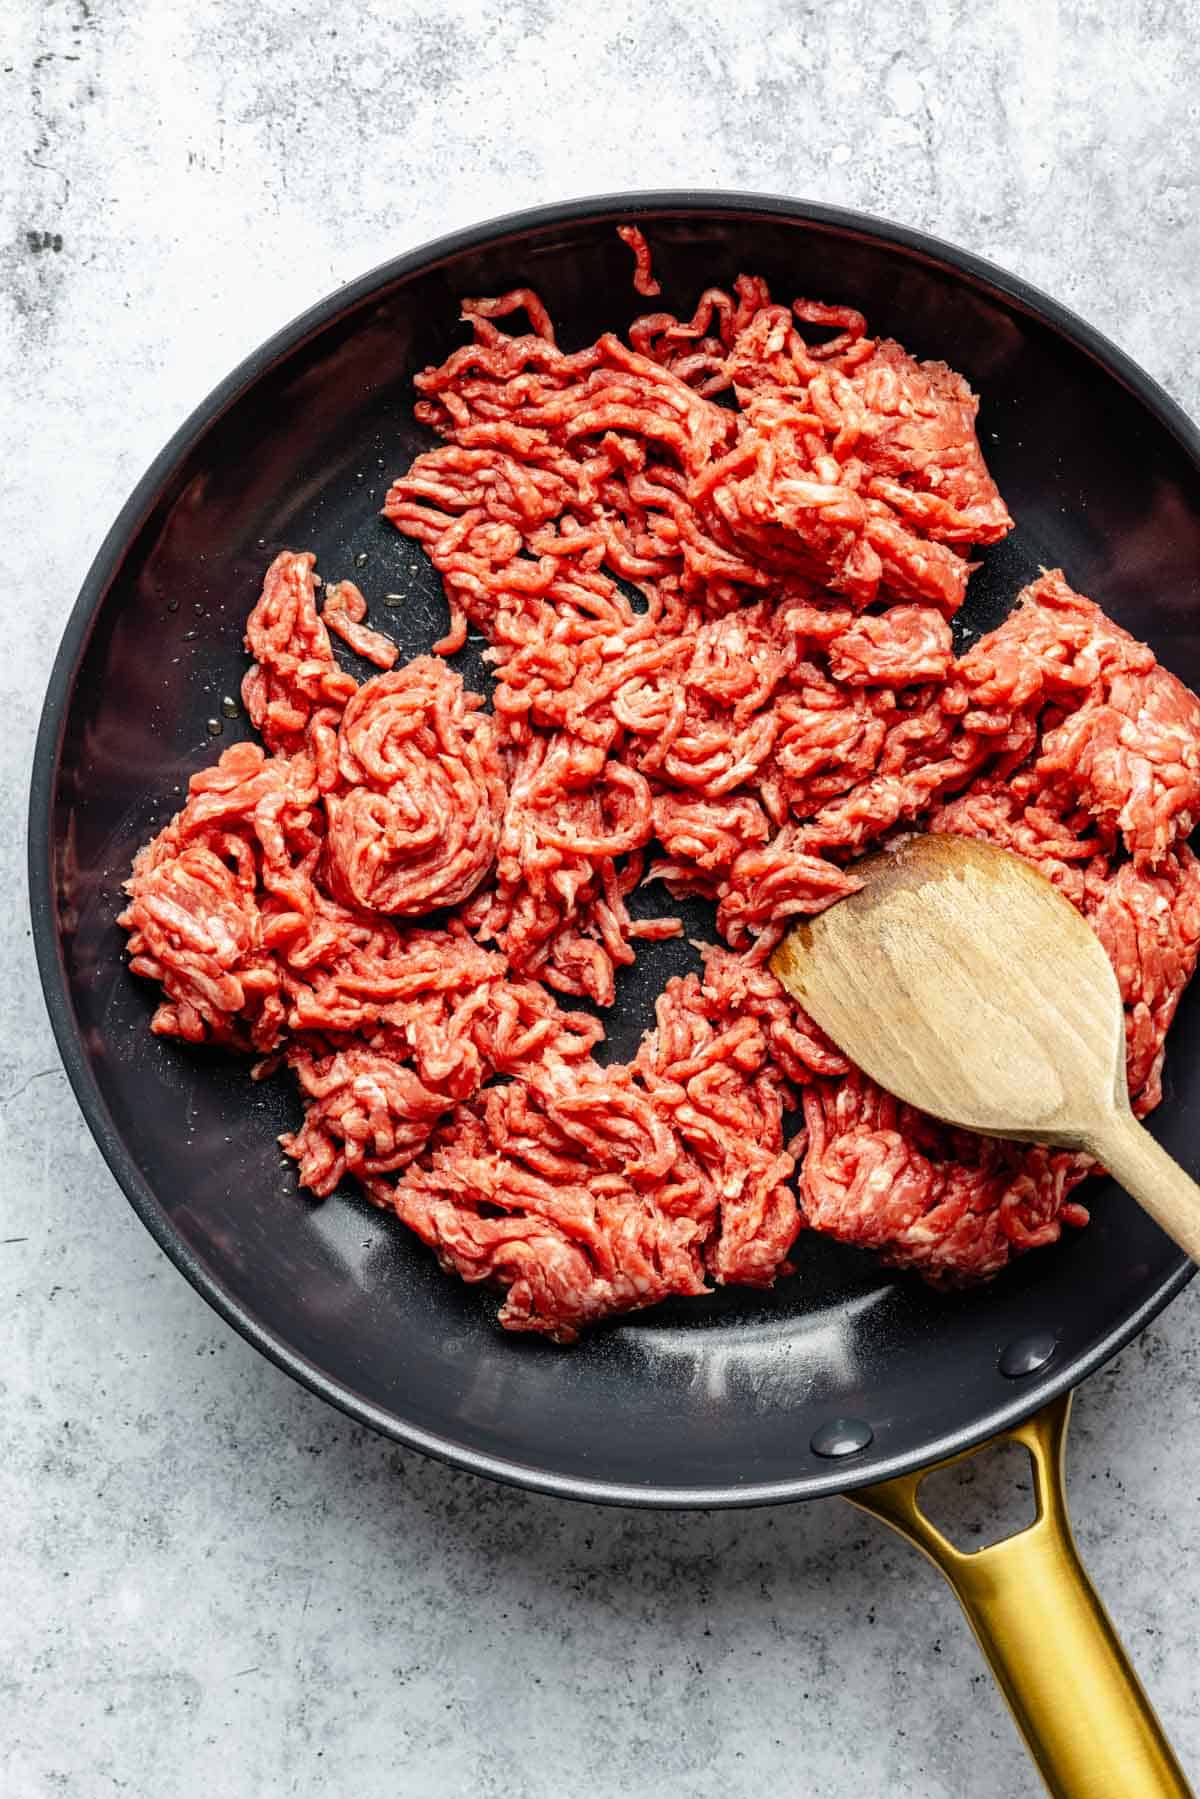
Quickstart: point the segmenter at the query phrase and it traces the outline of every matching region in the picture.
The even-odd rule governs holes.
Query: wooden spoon
[[[1102,1163],[1191,1258],[1200,1262],[1200,1188],[1131,1115],[1126,1080],[1123,1006],[1114,972],[1103,946],[1086,921],[1044,876],[1018,857],[984,842],[948,835],[916,835],[855,865],[864,888],[793,930],[770,961],[780,981],[838,1047],[883,1088],[941,1120],[982,1134],[1086,1150]]]

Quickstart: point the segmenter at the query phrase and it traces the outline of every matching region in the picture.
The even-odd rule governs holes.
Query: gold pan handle
[[[1035,1475],[1036,1521],[1010,1538],[973,1552],[956,1549],[919,1509],[919,1487],[933,1467],[849,1494],[855,1504],[891,1526],[931,1560],[953,1588],[1053,1799],[1193,1799],[1192,1791],[1078,1555],[1068,1517],[1063,1458],[1072,1396],[1067,1394],[992,1442],[1019,1442],[1029,1451]],[[947,1468],[979,1451],[971,1451],[934,1466]]]

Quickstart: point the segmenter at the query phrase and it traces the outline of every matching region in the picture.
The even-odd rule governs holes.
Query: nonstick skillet
[[[46,998],[68,1075],[104,1155],[156,1241],[225,1318],[294,1377],[375,1430],[472,1471],[565,1497],[656,1507],[732,1506],[847,1493],[918,1542],[955,1584],[1052,1792],[1132,1798],[1188,1791],[1074,1554],[1063,1499],[1061,1461],[1070,1389],[1128,1341],[1185,1284],[1191,1264],[1112,1183],[1095,1184],[1091,1228],[1020,1261],[986,1289],[946,1297],[852,1249],[802,1237],[797,1275],[767,1295],[734,1289],[634,1316],[566,1351],[499,1332],[492,1298],[443,1276],[417,1240],[349,1193],[314,1207],[300,1198],[274,1138],[300,1116],[285,1079],[254,1088],[231,1059],[150,1037],[151,992],[126,972],[115,916],[132,853],[178,805],[190,771],[249,729],[238,705],[244,620],[268,560],[280,547],[313,548],[327,578],[352,575],[406,655],[424,652],[446,627],[441,585],[420,552],[377,516],[388,479],[430,440],[412,418],[412,373],[462,341],[458,300],[529,283],[542,293],[569,348],[644,311],[615,223],[637,218],[650,237],[667,307],[688,312],[704,286],[762,272],[782,298],[801,292],[855,304],[876,330],[962,370],[982,397],[981,442],[1019,527],[984,559],[956,628],[963,637],[995,625],[1039,566],[1059,566],[1190,685],[1200,688],[1200,435],[1152,380],[1083,322],[997,267],[917,233],[840,210],[753,196],[680,193],[580,201],[511,217],[437,241],[344,287],[262,346],[197,410],[150,468],[103,544],[72,614],[52,676],[36,751],[29,826],[33,925]],[[914,1495],[922,1473],[1007,1431],[1034,1455],[1040,1521],[1009,1542],[963,1557],[923,1521]],[[1200,993],[1186,994],[1169,1042],[1164,1102],[1151,1127],[1189,1170],[1200,1165]],[[631,1055],[663,983],[695,953],[678,942],[642,946],[608,1020],[610,1054]],[[683,908],[689,936],[712,935],[712,919],[699,903]],[[470,683],[488,685],[475,643],[457,660]]]

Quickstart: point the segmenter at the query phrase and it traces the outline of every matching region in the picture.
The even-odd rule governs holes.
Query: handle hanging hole
[[[1037,1520],[1037,1501],[1033,1458],[1022,1443],[1003,1441],[985,1446],[977,1454],[933,1471],[921,1481],[915,1499],[921,1512],[957,1550],[964,1553],[976,1552],[1024,1532]]]

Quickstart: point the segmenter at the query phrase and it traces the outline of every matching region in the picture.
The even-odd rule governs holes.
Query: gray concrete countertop
[[[5,0],[0,25],[5,148],[0,170],[0,559],[4,636],[0,667],[0,968],[0,1790],[15,1799],[463,1796],[805,1795],[1012,1799],[1038,1788],[949,1594],[913,1553],[840,1503],[741,1514],[662,1516],[553,1503],[466,1478],[367,1436],[294,1386],[220,1323],[156,1250],[103,1167],[61,1074],[38,992],[25,910],[22,845],[29,759],[41,694],[62,624],[94,549],[133,482],[185,413],[260,338],[341,281],[437,232],[516,206],[587,192],[676,184],[760,188],[860,206],[937,232],[1007,265],[1078,309],[1147,366],[1193,415],[1200,411],[1196,318],[1198,7],[1141,0],[1069,4],[743,0],[380,4],[346,10],[310,1]],[[1080,1394],[1070,1470],[1080,1543],[1186,1765],[1200,1771],[1194,1639],[1200,1599],[1200,1286]]]

